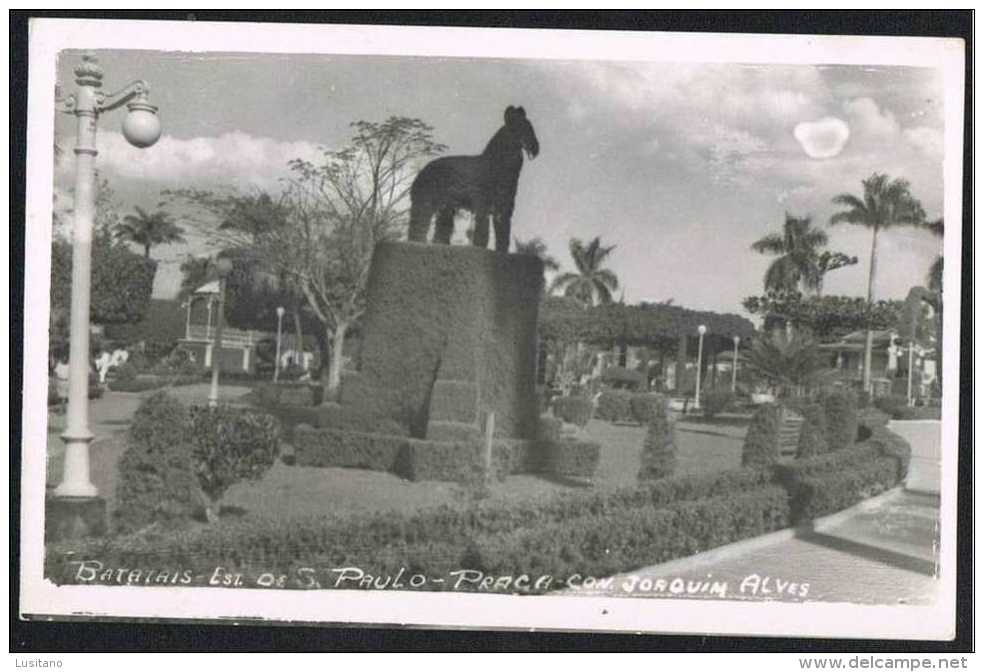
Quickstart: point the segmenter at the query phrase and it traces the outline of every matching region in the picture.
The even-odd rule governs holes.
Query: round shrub
[[[644,425],[650,424],[656,417],[662,407],[666,406],[666,400],[660,395],[649,393],[634,394],[630,400],[631,414],[634,420]]]
[[[710,418],[724,411],[728,405],[734,400],[734,395],[729,388],[712,388],[702,392],[701,397],[701,409],[705,417]]]
[[[782,408],[777,404],[764,404],[757,409],[751,420],[745,439],[742,455],[742,466],[756,468],[766,467],[778,461],[779,432],[782,420]]]
[[[594,410],[593,406],[590,400],[582,397],[555,397],[552,402],[554,416],[561,419],[566,423],[575,425],[583,429],[587,424],[591,417]]]
[[[172,524],[189,520],[196,509],[199,499],[197,482],[191,466],[191,438],[188,412],[184,405],[163,391],[149,397],[138,407],[128,431],[125,451],[118,461],[117,502],[113,515],[114,529],[123,533],[137,531],[155,523]]]
[[[663,478],[673,475],[676,469],[677,435],[675,422],[669,410],[667,400],[658,397],[650,421],[642,452],[640,469],[638,475],[639,480],[651,480]]]
[[[858,429],[858,404],[856,395],[852,391],[846,390],[827,391],[821,398],[821,402],[824,408],[826,427],[826,439],[829,450],[833,451],[851,447],[856,441]]]
[[[243,480],[257,480],[273,465],[279,455],[279,434],[277,420],[271,415],[241,408],[226,406],[199,406],[191,408],[192,448],[192,463],[201,489],[206,498],[206,516],[211,523],[217,518],[219,501],[229,486]]]
[[[597,408],[595,415],[599,419],[611,422],[631,421],[633,419],[632,414],[631,405],[632,393],[624,390],[607,390],[599,395]]]
[[[138,374],[137,366],[127,361],[111,369],[109,374],[113,381],[126,382],[130,382],[136,379]]]

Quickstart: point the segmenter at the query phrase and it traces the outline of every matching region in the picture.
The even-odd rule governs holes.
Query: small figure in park
[[[54,366],[54,370],[56,393],[59,405],[59,414],[65,414],[67,403],[69,395],[69,363],[60,359]]]
[[[505,125],[496,132],[481,155],[440,157],[425,165],[411,185],[411,210],[408,240],[425,242],[432,217],[437,214],[433,243],[449,244],[453,232],[454,216],[459,209],[466,209],[474,214],[473,245],[487,248],[489,236],[489,217],[493,217],[497,252],[508,253],[510,241],[511,221],[519,176],[523,163],[523,149],[531,160],[540,152],[535,132],[522,107],[509,106],[504,113]]]

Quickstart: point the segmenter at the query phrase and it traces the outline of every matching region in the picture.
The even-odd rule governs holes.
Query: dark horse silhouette
[[[473,245],[487,248],[489,236],[489,217],[493,217],[497,252],[509,252],[511,221],[519,176],[523,163],[522,149],[532,160],[539,153],[539,144],[533,128],[522,107],[509,106],[504,113],[505,124],[493,136],[480,156],[451,156],[438,158],[425,165],[412,184],[409,241],[424,242],[432,217],[437,213],[433,243],[449,244],[457,209],[468,209],[474,216]]]

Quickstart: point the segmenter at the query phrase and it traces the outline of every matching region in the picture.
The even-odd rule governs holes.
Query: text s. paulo
[[[326,568],[298,567],[287,572],[265,571],[239,571],[221,565],[203,572],[190,569],[111,567],[97,560],[75,561],[76,569],[69,582],[76,584],[163,587],[168,586],[238,588],[394,590],[445,590],[512,594],[563,591],[573,594],[614,594],[664,596],[668,597],[802,599],[809,595],[810,583],[751,573],[734,583],[708,575],[699,578],[683,577],[659,577],[637,574],[614,577],[598,577],[578,573],[562,576],[523,573],[493,574],[474,569],[455,569],[439,575],[430,575],[403,567],[391,572],[374,572],[355,566]]]

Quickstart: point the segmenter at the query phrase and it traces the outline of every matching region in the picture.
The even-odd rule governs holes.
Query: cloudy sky
[[[741,313],[741,298],[762,292],[762,278],[771,259],[749,250],[753,241],[781,227],[785,213],[811,217],[830,234],[830,249],[861,257],[859,266],[834,272],[826,278],[826,294],[864,295],[871,234],[851,226],[827,227],[833,196],[845,192],[861,194],[861,181],[876,171],[907,179],[931,218],[943,216],[945,87],[941,71],[928,67],[851,64],[700,62],[706,55],[697,40],[680,62],[598,59],[588,50],[581,56],[550,59],[439,57],[384,55],[192,52],[104,49],[95,52],[106,72],[105,89],[111,91],[138,77],[148,80],[164,126],[164,137],[150,150],[129,148],[118,132],[123,113],[113,112],[100,120],[99,169],[115,190],[125,213],[137,205],[154,208],[162,188],[274,188],[291,158],[317,158],[320,147],[339,148],[350,135],[349,123],[358,120],[380,121],[391,115],[418,117],[434,127],[434,136],[454,154],[477,154],[500,125],[506,105],[523,105],[540,138],[541,156],[523,166],[512,232],[520,239],[543,237],[551,254],[570,270],[568,241],[601,236],[603,243],[617,246],[609,263],[620,279],[626,302],[673,300],[683,307]],[[911,286],[922,283],[940,244],[926,232],[896,229],[879,237],[878,298],[902,298]],[[177,261],[200,245],[157,247],[153,254],[163,261],[155,289],[157,296],[174,295],[178,281]],[[70,89],[79,52],[68,50],[58,58],[56,80]],[[71,151],[55,169],[56,187],[70,204]],[[74,142],[73,120],[58,118],[54,133],[66,148]],[[281,44],[284,52],[297,49],[288,37]]]

